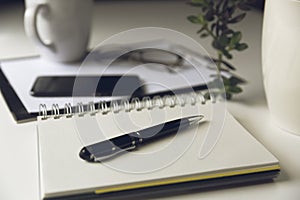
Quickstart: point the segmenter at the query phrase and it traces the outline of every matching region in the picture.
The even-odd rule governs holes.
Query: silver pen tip
[[[188,121],[189,119],[189,124],[192,125],[198,125],[200,122],[204,117],[203,115],[199,115],[190,117],[189,118]]]

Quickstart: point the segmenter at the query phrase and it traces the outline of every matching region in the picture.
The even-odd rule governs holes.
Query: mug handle
[[[26,31],[29,37],[30,37],[38,43],[41,44],[41,45],[51,49],[54,49],[54,46],[52,42],[51,41],[47,42],[43,41],[38,31],[37,24],[37,16],[41,9],[47,9],[49,8],[47,4],[36,4],[31,7],[27,8],[25,12],[24,19],[24,23]]]

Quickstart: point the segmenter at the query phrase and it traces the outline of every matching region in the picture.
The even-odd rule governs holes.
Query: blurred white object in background
[[[262,61],[264,82],[265,90],[269,108],[273,119],[280,127],[292,133],[300,135],[300,0],[267,0],[265,6],[263,30],[262,53]]]
[[[93,0],[26,0],[26,9],[24,19],[25,30],[27,34],[37,45],[42,56],[44,56],[54,61],[65,62],[78,61],[85,55],[89,39],[91,26],[92,10]]]

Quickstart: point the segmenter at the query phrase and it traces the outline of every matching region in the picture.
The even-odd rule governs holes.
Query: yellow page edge
[[[211,179],[216,178],[226,177],[238,175],[249,174],[253,173],[270,171],[275,170],[280,170],[280,166],[278,165],[274,165],[272,166],[262,167],[249,169],[233,171],[226,172],[213,174],[203,175],[199,175],[188,177],[177,178],[173,178],[162,180],[153,181],[138,183],[126,185],[107,187],[108,188],[99,189],[94,191],[95,194],[99,194],[117,191],[127,190],[134,189],[149,187],[155,186],[172,184],[179,183],[195,181]]]

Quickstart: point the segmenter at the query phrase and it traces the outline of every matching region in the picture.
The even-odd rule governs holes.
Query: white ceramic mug
[[[262,50],[262,59],[264,83],[268,105],[273,119],[280,127],[290,132],[300,135],[300,0],[266,0],[264,16]]]
[[[27,35],[38,45],[41,55],[55,61],[66,62],[76,61],[81,59],[85,55],[89,39],[91,22],[93,0],[26,0],[26,9],[24,17],[24,24]]]

